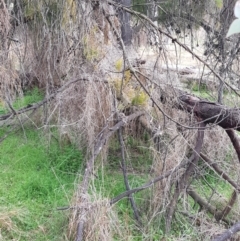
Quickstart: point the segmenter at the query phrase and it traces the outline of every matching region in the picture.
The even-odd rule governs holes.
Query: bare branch
[[[236,233],[240,231],[240,222],[238,222],[235,224],[230,228],[217,237],[212,240],[213,241],[224,241],[229,239],[230,238]]]
[[[14,110],[13,112],[2,115],[0,115],[0,120],[5,120],[9,118],[9,117],[13,117],[20,114],[27,112],[31,110],[33,110],[37,109],[46,103],[55,98],[57,94],[61,93],[63,91],[68,87],[73,84],[80,81],[89,81],[89,79],[85,78],[77,78],[73,80],[71,80],[66,83],[61,87],[58,89],[53,93],[45,97],[43,100],[33,104],[30,104],[18,110]],[[109,83],[106,81],[102,81],[100,82]],[[98,81],[100,80],[95,80]]]
[[[218,211],[216,208],[209,203],[207,202],[202,198],[190,187],[187,189],[187,193],[193,198],[195,202],[199,204],[202,208],[209,212],[216,218]],[[228,220],[227,220],[223,218],[222,220],[227,223],[229,223]]]
[[[103,147],[107,142],[110,137],[118,130],[125,125],[136,118],[144,114],[144,112],[143,111],[139,111],[135,113],[134,113],[120,121],[117,124],[110,128],[107,123],[106,125],[98,135],[98,136],[95,143],[93,153],[91,157],[87,162],[85,171],[81,185],[78,186],[77,197],[78,200],[84,201],[84,195],[88,192],[89,182],[92,175],[95,161],[96,158],[103,148]],[[80,219],[80,221],[78,221],[76,241],[81,241],[83,236],[84,222],[85,221]]]
[[[240,190],[240,187],[222,170],[220,168],[216,163],[211,161],[207,156],[202,153],[200,153],[200,157],[207,163],[208,163],[209,166],[213,168],[216,172],[220,176],[235,188],[236,190]]]
[[[229,129],[227,130],[226,131],[229,137],[236,152],[238,157],[239,163],[240,161],[240,145],[238,137],[237,137],[235,132],[233,131],[235,130]],[[235,128],[238,130],[240,130],[240,128]],[[235,124],[237,124],[236,121]]]
[[[166,233],[168,233],[169,232],[171,228],[171,224],[173,217],[177,204],[178,199],[181,193],[189,184],[189,180],[192,173],[194,169],[198,162],[200,153],[202,148],[204,136],[204,130],[199,129],[195,147],[193,151],[193,153],[189,159],[190,161],[189,165],[186,170],[181,179],[176,187],[175,192],[171,201],[167,209],[166,216]],[[205,123],[201,123],[199,127],[204,128],[205,127]]]
[[[118,136],[121,149],[121,166],[123,174],[125,186],[127,191],[131,190],[130,189],[129,182],[128,183],[127,169],[126,165],[125,154],[124,143],[122,135],[122,127],[120,127],[118,131]],[[136,220],[139,225],[141,226],[142,224],[137,207],[132,194],[129,194],[129,198],[134,214]]]
[[[183,161],[181,164],[167,172],[163,175],[161,175],[158,177],[141,186],[142,187],[135,188],[128,191],[124,192],[120,194],[116,197],[111,200],[110,203],[112,205],[131,194],[133,194],[146,189],[153,186],[156,183],[168,177],[176,172],[181,168],[185,166],[189,161],[190,160],[185,160],[187,161]]]
[[[216,214],[216,219],[217,221],[221,220],[225,220],[223,219],[229,214],[232,209],[232,208],[235,203],[237,199],[237,193],[235,189],[232,193],[232,194],[229,200],[224,209]]]

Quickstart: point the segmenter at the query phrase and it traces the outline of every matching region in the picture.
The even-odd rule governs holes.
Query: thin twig
[[[226,181],[233,186],[236,190],[240,191],[240,189],[239,184],[238,186],[236,182],[235,182],[222,170],[220,168],[216,163],[210,160],[207,156],[202,153],[200,153],[200,157],[211,167],[214,171]]]
[[[131,190],[130,189],[130,186],[128,181],[127,170],[126,162],[125,157],[125,152],[124,143],[122,135],[122,127],[120,127],[118,131],[118,136],[121,149],[121,166],[123,174],[125,186],[127,191]],[[129,198],[134,214],[134,216],[139,226],[142,226],[142,224],[138,210],[135,202],[133,196],[133,194],[129,194]]]
[[[122,199],[130,195],[146,189],[153,186],[156,183],[168,177],[176,172],[181,168],[185,166],[189,161],[190,160],[185,160],[187,161],[182,161],[178,166],[170,170],[163,175],[161,175],[158,177],[146,183],[140,187],[132,189],[128,191],[124,192],[120,194],[116,197],[112,199],[111,198],[110,205],[112,205],[116,203]]]
[[[62,92],[68,87],[71,85],[80,81],[85,81],[89,82],[89,79],[85,78],[76,78],[76,79],[68,81],[68,82],[63,85],[63,86],[58,89],[53,93],[45,97],[43,100],[33,104],[30,104],[18,110],[13,110],[16,112],[12,113],[13,112],[2,115],[0,115],[0,120],[5,120],[9,118],[9,117],[13,117],[19,114],[21,114],[27,112],[31,110],[35,110],[56,97],[56,95]],[[103,81],[95,80],[97,81],[105,83],[109,83],[107,81]]]

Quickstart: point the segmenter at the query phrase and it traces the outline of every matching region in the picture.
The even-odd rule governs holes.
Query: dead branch
[[[228,135],[237,154],[239,162],[240,162],[240,145],[238,137],[237,137],[235,132],[233,131],[235,130],[229,129],[227,130],[226,131],[226,132]]]
[[[204,209],[210,213],[217,219],[218,211],[216,208],[209,203],[207,202],[196,193],[193,188],[189,187],[187,190],[187,193],[193,198],[195,202],[199,204],[200,207]],[[221,220],[227,223],[229,223],[229,221],[224,218]]]
[[[122,135],[122,127],[120,127],[118,131],[118,136],[121,149],[121,166],[123,174],[125,186],[127,191],[131,190],[130,189],[129,182],[128,183],[127,169],[126,165],[125,154],[124,143]],[[142,224],[137,207],[132,194],[130,194],[128,195],[134,214],[134,216],[136,220],[140,227]]]
[[[12,112],[2,115],[0,115],[0,120],[5,120],[11,117],[11,118],[16,116],[17,115],[27,112],[31,110],[35,110],[42,106],[43,105],[47,103],[56,97],[56,95],[60,93],[66,89],[66,88],[75,83],[81,81],[88,81],[89,83],[89,79],[83,78],[77,78],[73,80],[71,80],[66,83],[61,87],[58,89],[53,93],[45,97],[43,100],[33,104],[30,104],[18,110],[14,110],[14,112]],[[105,81],[104,83],[106,83]]]
[[[116,197],[112,199],[111,198],[110,205],[112,205],[131,194],[133,194],[146,189],[153,186],[156,183],[168,177],[176,172],[181,168],[188,164],[189,160],[184,160],[186,161],[183,161],[176,167],[167,172],[163,175],[161,175],[158,177],[141,186],[142,187],[135,188],[128,191],[124,192],[120,194]]]
[[[240,189],[239,185],[232,180],[224,171],[220,169],[218,165],[214,162],[211,161],[207,156],[202,153],[200,153],[200,157],[211,167],[212,167],[215,172],[230,184],[237,190],[240,190]]]
[[[227,175],[227,174],[219,168],[217,164],[212,162],[208,157],[201,153],[200,155],[203,160],[208,163],[209,166],[213,168],[216,172],[217,173],[225,180],[235,188],[235,189],[232,194],[231,197],[228,202],[226,206],[223,211],[218,213],[216,216],[216,220],[218,221],[224,219],[229,213],[232,209],[232,208],[236,201],[237,197],[237,190],[238,192],[240,187]]]
[[[187,164],[189,160],[184,160],[186,161],[183,161],[176,167],[172,169],[163,175],[161,175],[158,177],[141,186],[142,187],[135,188],[128,191],[126,191],[120,194],[116,197],[110,200],[110,205],[112,205],[116,203],[122,199],[129,196],[130,195],[141,191],[151,187],[156,183],[168,177],[176,172]],[[77,207],[75,206],[66,206],[62,207],[58,207],[57,210],[64,210],[73,209],[77,209]]]
[[[236,233],[240,231],[240,222],[238,222],[235,224],[230,228],[217,237],[212,240],[213,241],[224,241],[229,239],[230,238]]]
[[[193,111],[196,116],[201,119],[206,123],[213,123],[218,125],[225,129],[238,156],[239,163],[240,161],[240,146],[239,141],[233,129],[232,128],[240,130],[239,121],[240,113],[240,109],[236,108],[230,109],[224,106],[214,103],[205,101],[201,101],[201,100],[195,97],[188,95],[180,96],[180,100],[185,103],[185,105],[189,111]],[[238,185],[234,182],[215,164],[210,161],[205,155],[201,154],[201,157],[214,168],[214,170],[233,186],[236,190],[233,191],[232,195],[227,204],[224,210],[218,212],[215,216],[217,221],[222,220],[226,217],[231,210],[236,200],[237,196],[237,190],[239,190]]]
[[[205,127],[205,123],[201,123],[199,127],[198,134],[195,147],[193,151],[193,153],[189,159],[189,164],[186,170],[178,184],[176,188],[172,199],[168,207],[167,206],[166,217],[166,233],[170,232],[172,219],[176,208],[178,199],[181,193],[189,184],[189,180],[192,173],[194,169],[198,162],[200,153],[202,148],[204,136],[204,130],[200,129]]]
[[[187,188],[187,193],[193,198],[195,202],[199,204],[199,206],[209,212],[214,216],[215,216],[216,212],[216,208],[211,205],[210,203],[205,201],[202,197],[198,195],[192,187],[188,187],[190,188]]]
[[[228,202],[225,207],[222,211],[217,213],[216,216],[216,220],[219,221],[224,219],[229,213],[232,209],[232,208],[235,203],[237,199],[237,194],[236,190],[234,190]]]
[[[87,162],[85,171],[81,185],[79,185],[77,192],[77,201],[81,200],[83,202],[85,198],[84,197],[87,192],[89,186],[89,182],[92,175],[95,161],[96,158],[103,148],[103,147],[108,140],[117,130],[136,118],[144,114],[144,112],[143,111],[139,111],[135,113],[134,113],[129,116],[127,116],[112,127],[108,127],[108,122],[106,125],[98,135],[95,143],[93,153],[91,157]],[[81,220],[81,217],[78,223],[77,228],[77,232],[76,241],[80,241],[83,240],[84,220]]]

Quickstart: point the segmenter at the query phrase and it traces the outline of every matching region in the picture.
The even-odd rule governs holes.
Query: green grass
[[[72,195],[74,182],[77,172],[81,166],[82,158],[81,152],[72,146],[67,146],[61,149],[55,139],[48,147],[44,136],[36,130],[25,129],[26,137],[21,132],[10,135],[5,141],[1,143],[0,154],[1,175],[0,184],[0,228],[4,240],[18,240],[22,241],[31,240],[37,241],[46,240],[63,240],[63,230],[67,225],[67,215],[62,211],[57,211],[57,207],[68,205]],[[2,217],[7,217],[11,225],[7,226],[7,221]]]
[[[110,144],[107,163],[99,170],[94,181],[94,185],[98,193],[101,193],[101,196],[107,197],[111,199],[126,191],[121,165],[121,149],[117,139],[114,139]],[[131,189],[142,186],[152,178],[149,172],[152,164],[152,156],[151,151],[147,148],[143,148],[143,144],[147,145],[148,138],[142,138],[145,140],[139,140],[132,137],[125,138],[125,144],[127,152],[126,159],[128,181]],[[119,221],[123,226],[127,224],[126,228],[128,233],[129,240],[136,241],[145,240],[142,233],[138,231],[130,203],[127,197],[119,201],[114,206]],[[133,195],[136,204],[140,210],[141,218],[146,219],[145,215],[147,198],[150,196],[149,189],[142,191]],[[162,232],[158,230],[151,230],[151,240],[159,240],[159,237],[162,237]],[[115,238],[114,240],[121,240],[120,236]]]
[[[174,240],[185,237],[185,240],[202,240],[203,237],[198,233],[198,229],[188,217],[183,215],[177,211],[173,220],[171,233],[166,237],[164,236],[165,224],[164,218],[161,214],[161,210],[159,210],[159,214],[149,223],[148,211],[149,199],[151,199],[151,189],[147,189],[144,191],[134,194],[134,199],[140,211],[142,220],[144,222],[145,232],[143,235],[136,227],[133,212],[129,201],[126,197],[114,205],[118,218],[118,219],[123,226],[127,223],[126,230],[130,236],[130,240],[136,241],[141,240]],[[118,141],[114,140],[110,145],[110,149],[108,155],[108,162],[103,166],[102,170],[97,173],[97,177],[94,184],[97,192],[110,199],[115,197],[126,190],[124,183],[120,162],[121,162],[121,150]],[[151,175],[149,172],[152,162],[152,158],[151,153],[148,148],[142,146],[147,146],[148,138],[145,140],[138,140],[137,138],[129,137],[125,139],[125,145],[127,152],[127,165],[129,182],[131,189],[142,185],[151,179]],[[232,192],[231,186],[226,182],[219,178],[220,177],[210,169],[206,169],[204,176],[195,179],[191,185],[195,188],[196,192],[207,201],[212,195],[214,190],[221,194],[224,199],[228,200]],[[193,199],[189,196],[188,200],[189,214],[194,216],[199,210],[199,205],[196,205]],[[210,203],[220,209],[225,207],[217,195],[214,196]],[[182,199],[179,199],[178,206],[178,210],[181,210]],[[114,240],[120,240],[118,236]]]
[[[34,90],[28,91],[26,92],[23,97],[17,98],[15,102],[14,101],[13,106],[15,109],[19,109],[28,105],[41,101],[44,97],[44,93],[40,90],[37,88],[32,89]]]
[[[217,93],[209,90],[207,86],[205,85],[207,84],[192,83],[188,85],[188,87],[194,95],[199,97],[202,98],[206,99],[210,101],[216,101],[217,95]]]
[[[40,90],[37,88],[32,89],[34,90],[28,91],[24,94],[24,96],[19,97],[15,100],[13,104],[13,108],[17,110],[21,108],[32,104],[40,101],[43,100],[44,96],[44,93]],[[5,114],[9,112],[9,108],[6,103],[5,105],[2,101],[0,104],[0,115],[3,114]]]
[[[203,98],[209,101],[216,102],[217,102],[218,96],[218,91],[217,89],[213,91],[214,90],[209,90],[206,84],[205,84],[192,83],[188,85],[188,89],[190,89],[191,93],[198,97]],[[223,95],[223,99],[224,105],[228,106],[229,108],[238,107],[239,105],[240,99],[238,95],[232,91],[225,89],[224,88]]]

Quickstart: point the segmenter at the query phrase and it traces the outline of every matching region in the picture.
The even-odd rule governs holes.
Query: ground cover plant
[[[0,190],[0,220],[1,236],[3,240],[33,240],[37,241],[44,240],[64,240],[64,230],[66,231],[68,216],[66,211],[59,211],[58,208],[69,205],[74,188],[74,182],[82,160],[81,152],[73,146],[68,146],[60,147],[56,140],[52,140],[49,144],[42,132],[31,126],[24,127],[24,132],[21,130],[8,136],[6,140],[1,143],[0,156],[1,173]],[[5,131],[1,130],[1,135]]]

